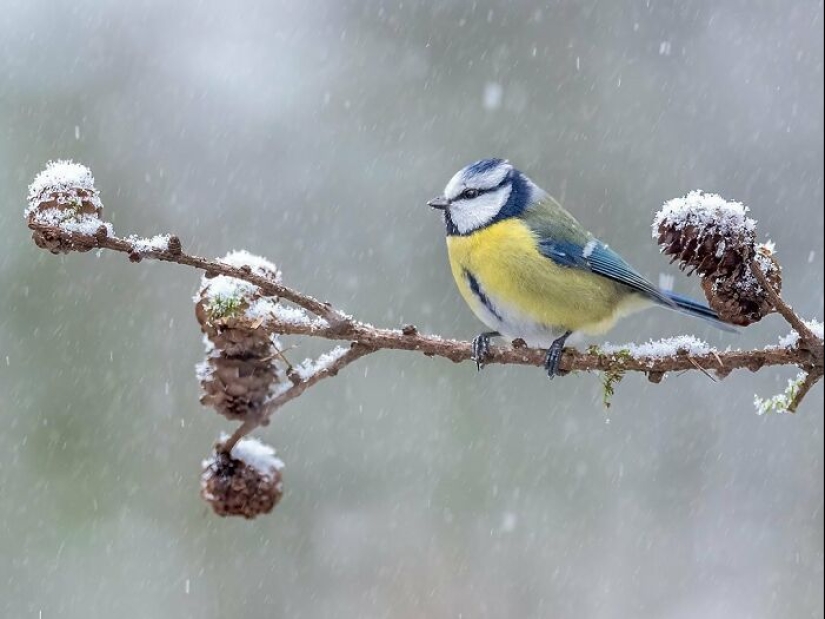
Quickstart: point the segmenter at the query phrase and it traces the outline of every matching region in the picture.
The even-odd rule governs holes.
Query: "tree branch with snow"
[[[149,259],[191,267],[202,272],[201,286],[194,299],[196,317],[204,336],[205,358],[196,371],[204,391],[200,401],[230,420],[241,422],[234,433],[218,440],[212,457],[204,462],[201,494],[218,514],[251,517],[271,511],[282,493],[281,466],[270,449],[247,436],[257,428],[268,424],[276,410],[326,378],[332,377],[360,358],[384,349],[407,350],[460,362],[472,359],[472,343],[422,334],[411,324],[394,330],[365,324],[330,304],[284,284],[280,271],[270,261],[243,251],[229,253],[222,259],[209,259],[187,253],[176,235],[160,234],[151,238],[119,237],[103,218],[103,207],[91,173],[85,166],[66,161],[51,162],[30,186],[25,216],[37,246],[57,253],[109,250],[126,254],[134,264]],[[784,393],[755,403],[759,412],[795,412],[808,392],[823,375],[823,324],[801,319],[781,297],[781,270],[770,245],[755,243],[756,222],[747,216],[748,208],[712,194],[692,192],[685,197],[668,201],[656,217],[652,228],[663,252],[678,260],[682,269],[698,273],[710,305],[730,324],[749,325],[777,311],[794,330],[777,344],[750,350],[717,350],[691,336],[683,336],[637,345],[591,347],[585,351],[565,348],[560,367],[565,372],[592,371],[603,372],[606,404],[617,382],[628,372],[641,372],[656,384],[671,372],[697,371],[722,378],[740,368],[755,372],[769,366],[797,366],[801,372]],[[304,336],[345,343],[314,359],[293,366],[287,359],[281,336]],[[485,363],[542,366],[546,354],[517,340],[509,346],[492,347]]]

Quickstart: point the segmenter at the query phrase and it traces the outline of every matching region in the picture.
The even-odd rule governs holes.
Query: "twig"
[[[698,363],[695,360],[692,356],[688,356],[689,359],[697,370],[698,370],[714,383],[718,381],[705,369]],[[718,354],[714,353],[713,356],[714,359],[719,360]]]
[[[105,228],[97,234],[91,235],[65,231],[58,226],[45,225],[35,222],[29,222],[29,228],[50,237],[63,239],[75,246],[92,249],[100,248],[128,254],[132,262],[139,262],[145,258],[153,258],[158,260],[192,267],[202,271],[211,276],[224,275],[246,281],[259,287],[266,295],[279,297],[289,301],[324,319],[331,325],[345,324],[351,319],[336,310],[328,303],[321,301],[276,282],[269,278],[257,275],[247,268],[237,267],[183,252],[177,237],[171,236],[169,245],[177,249],[146,249],[136,250],[132,241],[118,237],[105,235]]]
[[[364,345],[355,342],[348,351],[339,357],[331,364],[314,372],[305,378],[300,379],[291,386],[268,401],[262,413],[255,418],[244,421],[221,447],[222,451],[229,453],[238,441],[259,426],[267,424],[274,413],[285,404],[301,395],[308,389],[324,379],[332,377],[354,361],[376,351]]]
[[[756,259],[751,263],[751,268],[757,280],[766,293],[771,302],[778,312],[791,326],[798,334],[800,338],[806,345],[821,344],[821,340],[817,337],[805,323],[785,301],[768,280]]]
[[[804,362],[797,365],[807,371],[805,378],[787,408],[788,412],[795,413],[805,396],[822,377],[825,372],[825,352],[823,352],[823,342],[808,326],[784,300],[779,293],[768,280],[758,263],[755,259],[751,265],[752,271],[778,313],[785,319],[800,337],[796,349],[808,351],[808,357]]]
[[[813,372],[809,372],[795,394],[787,408],[788,413],[795,413],[804,398],[822,377],[822,373],[816,374]]]

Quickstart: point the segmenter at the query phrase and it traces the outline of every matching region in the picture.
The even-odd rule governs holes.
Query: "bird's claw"
[[[549,378],[552,379],[556,376],[561,376],[560,363],[563,349],[561,346],[557,347],[554,345],[549,348],[546,355],[544,363],[544,368]]]
[[[566,340],[570,333],[569,331],[555,340],[553,342],[547,351],[544,363],[544,368],[549,378],[552,379],[557,376],[562,376],[568,372],[561,370],[560,365]]]
[[[481,333],[472,340],[472,354],[471,358],[476,362],[477,368],[480,371],[484,366],[490,354],[490,339],[491,335],[488,333]]]

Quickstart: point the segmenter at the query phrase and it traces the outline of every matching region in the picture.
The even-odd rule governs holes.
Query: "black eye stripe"
[[[467,188],[459,194],[458,199],[473,199],[485,194],[496,191],[505,185],[511,182],[511,177],[512,173],[508,173],[498,185],[484,189],[480,188]],[[475,195],[471,196],[465,195],[470,191],[475,192]]]

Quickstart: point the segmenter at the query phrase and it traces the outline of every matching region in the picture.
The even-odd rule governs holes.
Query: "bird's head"
[[[513,167],[507,160],[494,158],[480,160],[465,167],[455,174],[448,183],[442,195],[428,202],[429,206],[443,211],[448,235],[465,235],[507,218],[519,216],[535,198],[538,188],[524,175]]]

